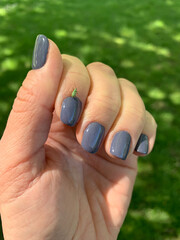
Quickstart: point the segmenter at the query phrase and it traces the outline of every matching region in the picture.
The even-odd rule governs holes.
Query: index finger
[[[63,123],[68,125],[73,126],[77,123],[85,103],[90,87],[90,79],[88,73],[84,64],[77,58],[69,55],[64,54],[62,55],[63,65],[63,74],[62,74],[58,92],[55,103],[55,109],[56,113],[60,118]]]

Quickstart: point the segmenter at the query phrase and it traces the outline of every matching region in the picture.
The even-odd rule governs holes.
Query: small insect
[[[75,97],[77,93],[77,89],[76,87],[73,91],[71,96],[74,97]]]

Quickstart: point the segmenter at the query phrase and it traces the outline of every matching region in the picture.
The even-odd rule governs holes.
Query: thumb
[[[8,119],[6,127],[0,143],[0,169],[2,167],[1,160],[3,161],[3,166],[15,166],[24,161],[38,154],[44,154],[44,144],[47,138],[52,119],[52,111],[53,113],[55,99],[63,67],[61,56],[58,48],[55,43],[48,39],[43,35],[38,35],[36,39],[33,56],[33,61],[32,66],[33,70],[29,71],[21,87],[18,92]]]

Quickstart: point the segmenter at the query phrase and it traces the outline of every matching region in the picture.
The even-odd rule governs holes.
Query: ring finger
[[[129,155],[133,153],[138,140],[141,133],[144,127],[145,121],[145,107],[143,102],[134,84],[126,79],[119,79],[120,89],[121,87],[122,103],[121,108],[116,119],[105,140],[105,149],[107,154],[111,156],[114,162],[118,162],[118,158],[119,159],[125,160]]]

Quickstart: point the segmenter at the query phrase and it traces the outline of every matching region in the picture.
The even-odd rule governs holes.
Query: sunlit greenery
[[[180,6],[180,0],[144,0],[140,1],[130,0],[57,0],[44,1],[30,0],[0,0],[0,135],[2,135],[7,119],[10,110],[17,91],[31,65],[32,52],[35,39],[37,34],[42,33],[55,41],[60,48],[61,52],[77,56],[86,64],[93,61],[101,61],[111,66],[119,77],[127,78],[135,83],[145,103],[146,107],[154,116],[158,124],[157,138],[155,148],[149,156],[139,159],[139,172],[127,217],[119,235],[119,239],[128,240],[180,240],[180,136]]]

